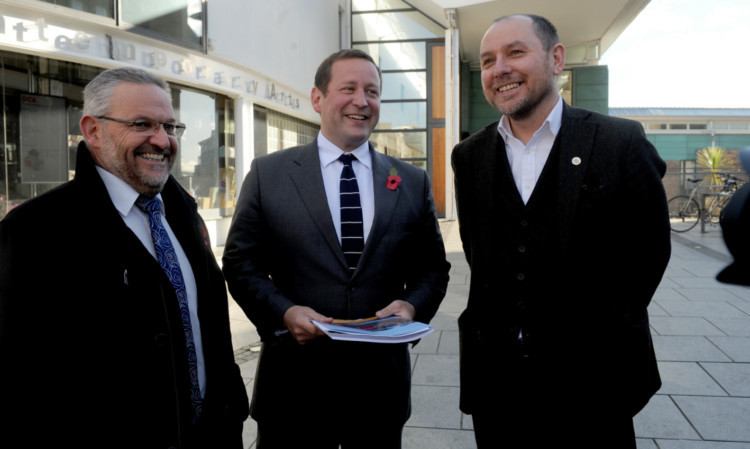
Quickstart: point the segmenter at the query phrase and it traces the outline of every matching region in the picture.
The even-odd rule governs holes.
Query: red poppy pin
[[[398,188],[399,184],[401,181],[401,177],[398,176],[397,171],[394,167],[391,167],[389,171],[389,176],[388,176],[386,185],[388,189],[392,190],[396,190]]]

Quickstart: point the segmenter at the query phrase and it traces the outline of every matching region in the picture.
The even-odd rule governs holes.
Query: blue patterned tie
[[[178,299],[187,349],[189,374],[191,382],[191,398],[194,411],[194,422],[201,413],[202,401],[198,376],[197,358],[191,323],[186,287],[176,253],[166,230],[162,223],[160,201],[153,197],[148,197],[141,195],[136,201],[135,205],[149,216],[151,234],[159,263],[173,285]]]
[[[338,158],[344,165],[341,175],[340,182],[341,231],[342,245],[342,249],[349,268],[350,274],[354,272],[364,247],[363,220],[358,184],[352,167],[352,163],[354,156],[350,154],[343,154]]]

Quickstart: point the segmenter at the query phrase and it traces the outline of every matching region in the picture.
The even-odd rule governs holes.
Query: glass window
[[[97,72],[72,63],[7,52],[0,52],[0,78],[3,82],[1,93],[3,119],[0,123],[0,219],[9,210],[22,202],[39,195],[72,178],[75,168],[76,147],[82,138],[78,124],[81,114],[83,85]]]
[[[674,130],[687,130],[687,124],[671,124],[669,127],[669,129]]]
[[[354,45],[353,47],[364,51],[371,55],[381,69],[385,71],[392,70],[409,70],[426,69],[425,45],[424,42],[398,42],[396,43],[371,43]]]
[[[707,124],[700,124],[693,123],[689,124],[689,129],[694,130],[706,130],[707,128]]]
[[[317,137],[318,127],[302,120],[271,110],[267,110],[267,152],[272,152],[311,142]]]
[[[426,76],[426,71],[420,71],[417,72],[383,73],[383,89],[381,93],[381,100],[427,99]]]
[[[426,129],[426,102],[398,102],[392,103],[381,103],[381,116],[377,129]]]
[[[234,119],[232,100],[222,95],[180,87],[172,85],[173,103],[177,120],[186,124],[187,130],[180,140],[180,155],[179,160],[172,169],[172,174],[188,192],[194,196],[205,218],[214,218],[231,215],[235,193],[234,172],[235,168]]]
[[[378,150],[386,154],[399,158],[407,159],[412,158],[423,159],[427,157],[427,145],[426,132],[375,132],[371,134],[370,141],[376,146]]]
[[[377,41],[391,41],[411,39],[428,39],[443,38],[444,32],[443,28],[419,12],[392,12],[352,14],[352,27],[353,41],[357,42],[362,41],[368,42]]]
[[[352,0],[352,11],[369,11],[378,10],[401,9],[412,9],[412,7],[403,1],[399,0]]]
[[[41,0],[41,1],[65,7],[113,19],[115,18],[114,9],[114,0]]]
[[[94,67],[7,52],[0,52],[0,80],[4,81],[0,94],[4,120],[0,121],[0,218],[11,208],[48,190],[74,177],[77,146],[82,139],[79,124],[82,113],[82,92],[85,85],[103,69]],[[235,193],[235,135],[233,103],[229,97],[170,84],[176,119],[186,123],[187,130],[180,140],[179,158],[172,170],[174,177],[196,198],[204,218],[217,218],[231,215]]]
[[[179,42],[187,43],[199,47],[203,47],[203,31],[204,3],[200,0],[161,0],[157,2],[150,0],[120,0],[122,22],[138,27],[133,31],[139,31],[145,34],[151,34],[155,33],[168,36]]]

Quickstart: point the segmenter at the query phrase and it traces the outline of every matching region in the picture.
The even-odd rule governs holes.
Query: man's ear
[[[90,147],[96,148],[100,147],[103,131],[101,122],[90,115],[84,115],[81,119],[79,124],[84,139]]]
[[[553,68],[553,72],[555,76],[559,76],[565,68],[565,47],[561,44],[557,44],[552,48]]]
[[[321,99],[324,95],[323,94],[317,87],[313,87],[311,93],[311,102],[314,109],[317,113],[320,113],[321,109],[320,102]]]

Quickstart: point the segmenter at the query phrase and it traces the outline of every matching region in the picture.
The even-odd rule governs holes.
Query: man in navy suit
[[[231,294],[258,329],[263,341],[251,406],[251,415],[258,423],[258,448],[400,448],[402,428],[410,414],[410,361],[407,344],[380,344],[332,341],[310,322],[396,315],[429,323],[445,294],[449,268],[437,220],[429,177],[424,170],[375,151],[367,139],[379,120],[381,75],[371,56],[357,50],[343,50],[329,56],[319,67],[311,97],[314,109],[321,115],[321,130],[315,142],[255,158],[243,185],[224,252],[223,265]],[[341,217],[340,180],[344,164],[338,157],[353,154],[352,167],[359,191],[363,248],[355,251],[341,249],[343,228],[352,224]]]
[[[458,144],[452,154],[460,233],[472,274],[468,305],[459,320],[461,343],[461,410],[472,415],[478,447],[558,447],[567,443],[579,448],[636,448],[632,418],[661,386],[649,328],[647,308],[670,257],[670,233],[662,178],[666,166],[646,137],[640,124],[571,107],[563,102],[555,83],[565,64],[565,51],[551,22],[534,15],[515,15],[495,20],[482,40],[480,53],[482,85],[487,99],[504,117]],[[497,361],[498,369],[486,370],[487,360]]]

